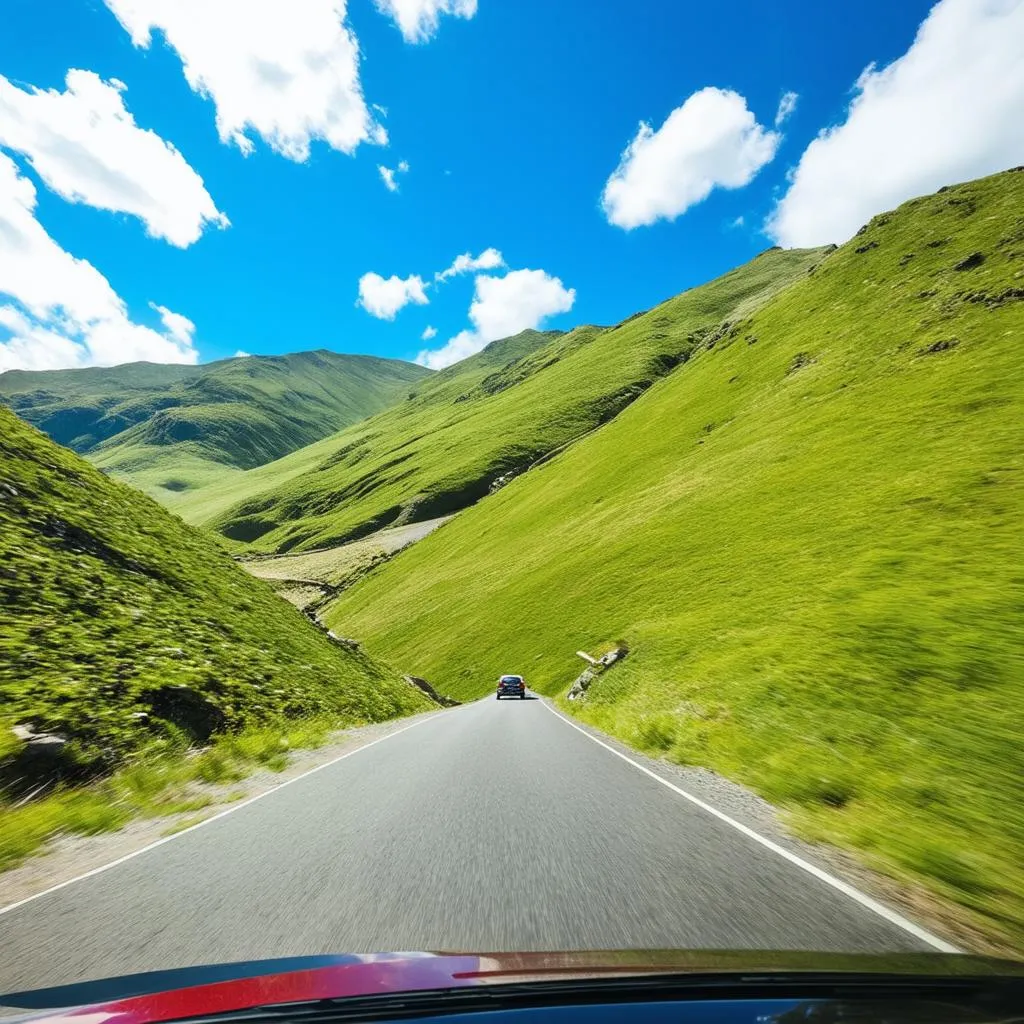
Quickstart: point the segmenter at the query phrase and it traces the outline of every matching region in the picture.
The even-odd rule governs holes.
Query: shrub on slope
[[[718,769],[797,811],[806,830],[854,846],[984,916],[990,929],[1024,941],[1024,464],[1024,172],[1008,172],[921,198],[877,219],[806,277],[694,356],[603,429],[466,512],[340,597],[326,620],[459,698],[485,694],[499,671],[522,671],[547,694],[562,694],[583,665],[573,653],[627,640],[631,655],[595,683],[576,712],[649,751]]]

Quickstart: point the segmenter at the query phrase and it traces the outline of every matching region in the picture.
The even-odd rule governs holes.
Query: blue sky
[[[201,14],[186,24],[168,5],[192,0],[7,0],[0,34],[0,152],[15,166],[0,179],[10,205],[31,182],[37,196],[29,224],[19,198],[6,234],[0,229],[0,368],[120,362],[138,356],[207,361],[243,351],[255,354],[322,348],[411,359],[458,336],[457,355],[486,343],[495,332],[534,324],[612,323],[747,260],[777,240],[787,245],[841,241],[878,210],[946,182],[1001,169],[1024,159],[1023,5],[1019,0],[944,0],[914,44],[932,5],[926,0],[768,3],[736,0],[728,5],[633,0],[307,0],[359,44],[358,90],[367,104],[360,143],[317,136],[334,121],[330,96],[310,134],[306,159],[277,151],[267,129],[244,123],[247,71],[215,66],[228,49],[219,34],[258,19],[270,0],[221,0],[226,18],[208,27]],[[48,112],[32,100],[38,90],[64,93],[69,68],[98,76],[93,101],[116,95],[133,121],[121,134],[93,142],[86,119],[69,103]],[[271,68],[260,81],[270,90],[280,87],[281,123],[295,127],[311,109],[306,94],[288,96],[290,61],[301,59],[284,42],[278,56],[273,18],[239,58]],[[356,303],[361,277],[419,275],[422,298],[382,319]],[[619,214],[602,207],[602,193],[643,120],[656,141],[624,169]],[[433,280],[457,255],[497,249],[503,264]],[[250,151],[219,135],[215,115],[230,105]],[[32,253],[47,247],[31,276],[12,239],[32,230]],[[109,285],[102,301],[86,295],[81,260]],[[215,84],[207,97],[189,87],[182,58]],[[659,130],[696,93],[708,100],[703,118],[692,103],[667,132]],[[377,166],[409,165],[389,191]],[[960,55],[958,42],[974,38],[987,58]],[[774,127],[781,97],[793,93],[793,113]],[[256,118],[277,107],[277,95],[261,97]],[[374,119],[387,131],[388,145],[374,144]],[[1004,87],[995,98],[985,96],[988,75]],[[713,187],[701,198],[707,180],[741,186]],[[539,272],[501,283],[511,271]],[[814,141],[830,125],[835,131],[822,144]]]

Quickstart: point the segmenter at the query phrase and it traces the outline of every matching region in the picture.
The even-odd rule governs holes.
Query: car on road
[[[524,700],[526,696],[526,686],[525,681],[521,675],[502,675],[499,679],[497,685],[497,692],[496,699],[500,699],[507,696],[517,697]]]

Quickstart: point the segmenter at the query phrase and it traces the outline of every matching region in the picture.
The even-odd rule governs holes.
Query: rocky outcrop
[[[458,706],[460,702],[444,695],[438,693],[426,679],[412,675],[405,675],[403,678],[410,684],[415,686],[423,692],[432,700],[443,707],[449,707]]]
[[[74,760],[69,751],[67,738],[59,734],[36,732],[31,724],[19,724],[10,728],[16,743],[12,754],[0,760],[0,787],[10,796],[33,796],[57,782],[74,776],[76,767]]]
[[[573,683],[567,695],[569,700],[577,700],[583,698],[593,681],[612,666],[619,662],[628,655],[629,649],[625,646],[620,644],[598,658],[594,659],[579,652],[591,666],[581,673]]]
[[[585,692],[597,675],[592,669],[587,669],[574,681],[568,693],[568,700],[575,700],[584,696]]]

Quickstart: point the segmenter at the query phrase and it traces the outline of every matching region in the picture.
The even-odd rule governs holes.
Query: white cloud
[[[376,0],[376,6],[380,12],[392,18],[400,30],[406,42],[413,43],[428,41],[437,31],[441,14],[445,14],[470,19],[475,16],[477,9],[477,0]]]
[[[172,311],[164,306],[151,303],[151,307],[159,314],[167,335],[184,347],[192,347],[195,330],[195,324],[188,318]]]
[[[422,333],[421,340],[428,341],[435,337],[438,332],[436,328],[430,325],[428,325]]]
[[[797,93],[792,91],[787,91],[780,100],[775,117],[774,122],[775,127],[777,128],[783,125],[795,111],[799,97]]]
[[[442,348],[434,350],[423,350],[418,353],[415,362],[430,369],[439,370],[462,360],[481,350],[486,344],[474,330],[463,330],[449,340]]]
[[[439,369],[472,355],[491,341],[516,334],[528,328],[537,328],[547,317],[570,310],[575,302],[575,289],[566,289],[560,280],[541,270],[520,269],[512,271],[502,277],[479,275],[475,278],[475,295],[469,311],[469,317],[474,326],[472,330],[464,330],[451,339],[441,349],[421,351],[415,361],[432,369]]]
[[[759,125],[743,97],[734,92],[710,87],[697,91],[671,113],[657,132],[644,122],[623,153],[619,165],[607,182],[601,200],[608,222],[627,230],[663,219],[672,220],[706,198],[715,186],[730,189],[745,186],[774,156],[782,136]]]
[[[49,187],[69,201],[133,215],[145,222],[148,233],[182,248],[197,240],[208,222],[227,227],[228,219],[218,211],[201,178],[174,146],[152,131],[138,127],[122,99],[124,84],[116,80],[105,82],[93,72],[73,69],[66,76],[66,91],[32,89],[27,92],[0,75],[0,146],[22,153]]]
[[[8,157],[0,153],[0,371],[15,368],[42,369],[91,365],[109,365],[138,360],[161,362],[196,363],[198,355],[192,343],[193,326],[187,318],[157,306],[166,334],[130,321],[125,304],[98,270],[86,261],[74,258],[51,238],[35,216],[36,189]]]
[[[729,228],[734,229],[742,228],[745,224],[745,217],[742,215],[738,215],[734,220],[729,223]]]
[[[319,138],[341,152],[350,153],[363,141],[386,144],[387,134],[368,111],[359,79],[359,49],[357,39],[345,23],[346,0],[302,0],[298,3],[262,0],[104,0],[138,47],[149,47],[154,29],[162,31],[168,44],[178,52],[190,88],[215,102],[217,130],[223,142],[234,142],[245,154],[253,150],[252,132],[264,139],[273,149],[297,162],[307,159],[311,142]]]
[[[528,328],[535,328],[545,317],[570,310],[575,300],[575,289],[564,289],[561,281],[542,270],[521,269],[512,271],[500,278],[485,275],[477,276],[475,295],[469,315],[479,333],[488,341],[512,335]]]
[[[824,130],[804,151],[788,189],[769,219],[766,230],[783,246],[809,246],[845,240],[875,214],[942,185],[1003,170],[1024,160],[1024,0],[941,0],[922,23],[908,52],[880,71],[871,65],[860,76],[844,123]]]
[[[401,160],[395,169],[382,165],[378,165],[378,171],[387,189],[392,192],[398,192],[399,186],[395,176],[398,174],[403,174],[409,171],[409,165],[407,161]]]
[[[373,316],[380,319],[393,320],[399,311],[410,303],[422,305],[428,304],[429,300],[424,290],[424,283],[418,275],[412,275],[404,279],[393,275],[386,279],[374,272],[363,274],[359,281],[359,296],[357,303]]]
[[[239,349],[234,353],[234,358],[250,358],[252,353]]]
[[[448,268],[435,274],[435,280],[439,282],[460,274],[473,271],[494,269],[505,266],[501,252],[491,246],[475,258],[469,253],[459,254]]]

